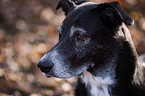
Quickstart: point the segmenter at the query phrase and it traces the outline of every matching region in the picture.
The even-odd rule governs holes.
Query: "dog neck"
[[[81,79],[83,83],[84,83],[87,90],[88,96],[126,96],[126,93],[132,94],[130,90],[133,90],[132,86],[134,81],[139,79],[135,77],[138,77],[133,75],[136,74],[137,74],[135,70],[136,70],[136,60],[134,55],[133,54],[132,49],[129,43],[125,41],[122,46],[122,48],[119,55],[115,59],[115,57],[110,60],[113,60],[107,63],[95,70],[96,71],[92,74],[87,72],[85,75],[81,76]]]

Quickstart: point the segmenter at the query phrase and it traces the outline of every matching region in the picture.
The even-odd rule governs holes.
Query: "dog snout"
[[[38,64],[38,69],[39,67],[41,71],[45,73],[49,73],[52,68],[54,64],[49,61],[42,61],[40,60]]]

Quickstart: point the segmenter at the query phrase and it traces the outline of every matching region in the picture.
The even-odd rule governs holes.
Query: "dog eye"
[[[78,34],[78,36],[77,34],[78,38],[82,38],[86,36],[85,34]]]

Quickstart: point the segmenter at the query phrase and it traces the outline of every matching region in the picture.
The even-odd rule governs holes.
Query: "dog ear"
[[[66,15],[72,11],[76,6],[75,3],[69,0],[61,0],[58,4],[56,8],[56,10],[57,10],[62,7],[62,9],[65,13],[65,15]]]
[[[132,25],[134,24],[134,20],[127,14],[119,4],[119,3],[115,1],[115,2],[101,4],[98,6],[99,10],[99,17],[100,15],[102,22],[103,20],[103,23],[109,27],[114,27],[114,28],[120,25],[121,25],[122,21],[123,22],[127,25]]]

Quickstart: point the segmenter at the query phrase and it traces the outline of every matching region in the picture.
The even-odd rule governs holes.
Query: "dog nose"
[[[49,73],[53,66],[53,64],[47,61],[42,61],[40,60],[38,64],[38,69],[39,67],[42,72]]]

